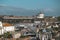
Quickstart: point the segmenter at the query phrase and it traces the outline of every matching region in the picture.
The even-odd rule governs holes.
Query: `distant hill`
[[[40,9],[36,9],[36,10],[29,9],[19,8],[6,6],[0,6],[0,15],[10,15],[23,16],[30,16],[38,14],[40,11]],[[44,14],[48,16],[60,16],[60,12],[52,12],[48,11],[46,12],[45,10]]]

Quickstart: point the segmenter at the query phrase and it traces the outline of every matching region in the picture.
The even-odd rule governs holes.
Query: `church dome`
[[[44,18],[44,13],[40,12],[37,17],[38,18]]]

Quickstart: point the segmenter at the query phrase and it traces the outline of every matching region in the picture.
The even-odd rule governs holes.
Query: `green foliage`
[[[60,21],[60,16],[57,17],[58,21]]]
[[[52,29],[58,31],[58,28],[56,27]]]
[[[0,35],[0,39],[2,36],[4,35]]]
[[[25,38],[25,36],[21,36],[20,38]]]
[[[25,36],[23,35],[19,38],[24,38],[29,36]]]
[[[12,38],[12,34],[8,32],[6,33],[4,33],[3,37],[6,38]]]

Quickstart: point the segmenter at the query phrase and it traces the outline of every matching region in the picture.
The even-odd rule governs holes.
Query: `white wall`
[[[0,27],[3,27],[2,24],[1,20],[0,23]]]
[[[14,31],[15,29],[15,27],[13,26],[7,26],[9,27],[4,27],[4,31]]]
[[[44,14],[40,14],[36,17],[39,18],[44,18]]]
[[[21,35],[21,33],[17,33],[13,35],[13,38],[19,38]]]
[[[0,29],[0,35],[4,34],[4,29]]]
[[[55,25],[52,26],[54,27],[59,27],[57,24]]]

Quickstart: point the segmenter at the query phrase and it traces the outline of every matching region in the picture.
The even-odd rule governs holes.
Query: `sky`
[[[15,7],[28,9],[43,9],[45,11],[52,11],[50,12],[55,11],[59,11],[59,13],[60,13],[59,9],[60,11],[60,0],[0,0],[0,5],[7,6]]]
[[[37,9],[50,8],[60,8],[60,0],[0,0],[0,5],[9,6],[19,7],[29,9]]]

